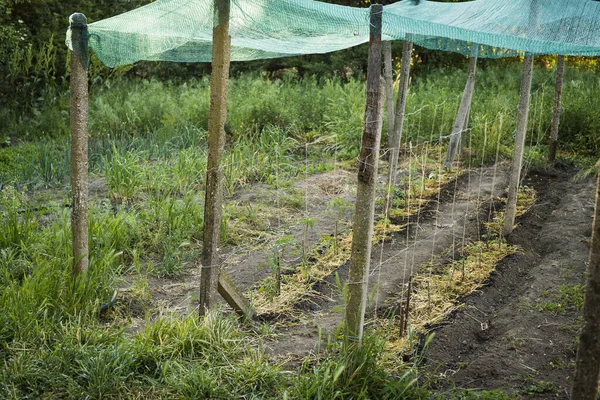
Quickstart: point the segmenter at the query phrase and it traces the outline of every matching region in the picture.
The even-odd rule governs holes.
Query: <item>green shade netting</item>
[[[411,0],[406,0],[383,7],[383,40],[409,40],[423,47],[457,52],[467,55],[477,54],[481,57],[506,57],[528,53],[533,54],[600,55],[600,2],[589,0],[477,0],[461,3],[442,3],[422,1],[417,4]],[[231,0],[230,32],[231,38],[231,61],[241,61],[330,52],[354,46],[369,41],[369,9],[348,7],[307,0]],[[211,62],[213,19],[213,0],[158,0],[148,5],[118,16],[90,24],[88,28],[90,46],[104,64],[112,67],[142,61]]]
[[[411,1],[402,1],[385,7],[383,16],[384,22],[383,33],[393,39],[405,38],[421,46],[431,49],[451,51],[469,55],[478,53],[480,57],[495,58],[531,54],[558,54],[588,56],[600,55],[600,2],[588,0],[476,0],[471,2],[455,3],[442,3],[423,1],[418,5],[413,5]]]

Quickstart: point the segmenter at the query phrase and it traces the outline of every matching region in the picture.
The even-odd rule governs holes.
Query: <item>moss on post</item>
[[[221,167],[221,163],[225,142],[225,133],[224,128],[227,116],[229,67],[230,63],[230,43],[229,28],[230,0],[214,0],[214,16],[211,81],[210,86],[210,103],[208,129],[208,147],[205,200],[203,242],[203,247],[201,261],[200,305],[199,310],[200,315],[204,315],[206,311],[213,307],[216,301],[220,271],[220,261],[218,251],[222,213],[223,189],[223,173]]]
[[[348,302],[346,308],[346,320],[348,333],[352,339],[360,341],[362,337],[367,298],[368,281],[374,219],[375,187],[377,175],[383,112],[383,103],[384,97],[381,82],[381,60],[382,44],[381,40],[382,10],[382,5],[372,5],[371,10],[370,24],[371,28],[367,80],[367,97],[361,150],[358,162],[358,181],[356,202],[353,227],[353,233],[348,288]]]
[[[70,118],[71,152],[70,171],[72,198],[72,208],[71,223],[73,246],[73,274],[77,275],[85,271],[88,267],[88,137],[88,62],[87,39],[87,19],[82,13],[75,13],[69,17],[72,48],[70,63]]]

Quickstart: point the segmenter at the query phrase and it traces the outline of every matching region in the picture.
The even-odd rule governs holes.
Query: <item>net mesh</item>
[[[593,0],[477,0],[461,3],[441,3],[425,1],[405,0],[383,7],[383,40],[409,40],[426,48],[450,51],[487,58],[497,58],[528,54],[558,54],[588,56],[600,55],[600,2]],[[245,61],[308,54],[326,53],[351,47],[369,41],[369,9],[335,5],[308,0],[232,0],[230,21],[231,61]],[[140,61],[211,62],[213,19],[213,0],[159,0],[124,14],[90,24],[88,28],[89,44],[103,63],[111,67]],[[69,34],[66,43],[71,48]]]

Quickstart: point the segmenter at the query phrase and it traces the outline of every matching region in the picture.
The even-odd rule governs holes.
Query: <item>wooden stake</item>
[[[447,152],[446,158],[444,162],[444,168],[451,168],[458,148],[460,146],[462,134],[468,128],[468,121],[472,99],[472,95],[474,90],[476,70],[477,60],[477,56],[472,56],[469,61],[468,77],[453,128]]]
[[[223,189],[223,173],[221,169],[221,163],[225,142],[225,134],[224,127],[227,116],[229,68],[230,62],[230,43],[229,28],[230,0],[214,0],[214,17],[212,59],[212,65],[208,130],[208,146],[204,222],[201,280],[200,287],[200,302],[199,313],[203,315],[215,305],[220,272],[220,262],[218,252],[222,211]]]
[[[600,261],[600,174],[599,172],[596,191],[595,214],[593,224],[591,247],[583,311],[584,321],[577,352],[576,366],[571,396],[572,400],[597,400],[600,375]]]
[[[390,151],[389,161],[388,182],[394,188],[396,184],[397,169],[399,152],[402,139],[403,124],[404,120],[410,72],[410,68],[413,46],[412,42],[404,41],[400,75],[399,90],[397,100],[395,113],[393,135],[389,139],[388,147]]]
[[[254,317],[255,313],[251,307],[249,302],[235,285],[228,275],[223,271],[221,271],[219,276],[218,287],[218,292],[229,305],[240,315],[248,319]]]
[[[508,197],[503,226],[503,236],[507,236],[513,231],[516,212],[516,203],[520,180],[528,119],[530,100],[530,94],[532,78],[534,57],[530,55],[524,56],[522,77],[518,110],[517,125],[514,151],[511,169]]]
[[[72,207],[71,223],[73,246],[73,274],[77,275],[85,271],[88,267],[88,132],[88,61],[87,38],[87,21],[85,15],[78,13],[69,16],[72,48],[70,63],[70,118],[71,150],[70,173],[71,177]]]
[[[393,78],[393,68],[392,57],[391,42],[388,41],[383,42],[384,66],[385,89],[386,97],[386,105],[388,128],[388,148],[390,148],[390,142],[393,136],[395,114],[394,109],[394,101]]]
[[[375,187],[377,174],[380,144],[383,112],[383,95],[380,81],[381,71],[381,57],[382,45],[381,41],[382,15],[383,10],[382,5],[372,5],[370,19],[370,42],[367,79],[367,97],[361,150],[358,162],[358,183],[353,228],[353,233],[348,288],[348,301],[346,309],[346,320],[348,332],[351,339],[362,340],[364,319],[366,309],[368,281],[374,219]]]
[[[560,121],[562,90],[564,77],[565,59],[565,55],[558,55],[555,88],[555,93],[551,127],[550,143],[549,150],[549,161],[552,162],[556,159],[558,134]]]

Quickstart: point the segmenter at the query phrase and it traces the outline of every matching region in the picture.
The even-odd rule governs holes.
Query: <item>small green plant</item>
[[[286,247],[294,243],[294,238],[288,235],[283,237],[276,240],[275,243],[274,253],[271,261],[276,282],[276,291],[277,295],[281,294],[281,272],[282,267],[281,264],[284,257],[284,252]]]
[[[339,223],[342,217],[345,212],[350,206],[349,202],[344,198],[335,198],[328,203],[328,212],[333,215],[335,220],[334,225],[334,253],[337,254],[338,252],[338,241],[339,227]]]
[[[300,224],[303,225],[303,234],[301,246],[302,248],[302,263],[304,268],[306,268],[308,264],[308,258],[307,254],[308,250],[307,248],[308,234],[309,229],[312,229],[316,220],[315,218],[306,216],[300,219]]]
[[[2,233],[0,236],[0,248],[19,247],[27,244],[31,242],[36,232],[38,223],[31,210],[27,202],[27,196],[23,193],[18,191],[12,186],[7,186],[0,191],[0,230]]]
[[[529,384],[526,388],[521,391],[522,394],[529,395],[536,395],[556,392],[557,390],[556,385],[552,382],[540,380],[536,382]]]

